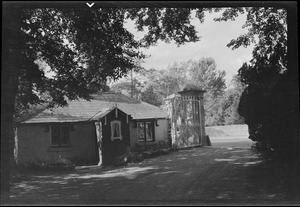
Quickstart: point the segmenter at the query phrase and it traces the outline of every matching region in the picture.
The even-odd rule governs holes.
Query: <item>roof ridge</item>
[[[136,104],[142,102],[140,101],[135,99],[128,96],[124,94],[115,92],[113,91],[109,91],[105,92],[101,92],[93,94],[91,94],[92,99],[95,100],[100,100],[112,102],[125,103],[129,103]],[[111,97],[108,96],[111,95],[115,95]]]
[[[104,111],[111,111],[117,107],[115,106],[111,106],[113,107],[109,107],[103,108],[90,118],[86,121],[89,121],[91,120],[98,115],[100,113]]]

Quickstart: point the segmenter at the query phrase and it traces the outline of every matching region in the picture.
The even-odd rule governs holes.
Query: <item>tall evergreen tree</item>
[[[286,156],[293,155],[298,155],[300,145],[299,134],[299,97],[296,95],[299,94],[299,84],[296,80],[298,76],[295,52],[295,45],[297,41],[295,38],[295,25],[293,18],[295,15],[295,9],[291,7],[282,8],[278,7],[251,7],[247,8],[231,9],[229,8],[224,11],[222,17],[218,18],[219,21],[231,19],[238,15],[238,13],[247,13],[247,20],[243,27],[248,27],[248,32],[231,41],[228,46],[235,49],[241,46],[247,46],[254,43],[253,57],[249,64],[245,63],[239,70],[239,75],[242,81],[246,86],[241,98],[239,106],[239,113],[244,117],[249,129],[250,139],[260,142],[265,150],[275,150]]]

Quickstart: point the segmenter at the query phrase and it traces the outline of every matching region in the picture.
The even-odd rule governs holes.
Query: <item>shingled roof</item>
[[[46,109],[24,121],[21,123],[40,123],[63,122],[71,122],[90,121],[95,119],[100,114],[105,114],[111,110],[116,107],[125,113],[129,115],[134,119],[166,118],[167,116],[166,112],[162,109],[153,105],[143,102],[138,101],[130,98],[124,95],[110,92],[111,93],[103,93],[95,95],[92,95],[92,99],[90,101],[82,99],[77,100],[73,101],[68,101],[67,106],[50,109]]]

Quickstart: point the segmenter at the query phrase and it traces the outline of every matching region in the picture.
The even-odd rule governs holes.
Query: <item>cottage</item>
[[[161,141],[168,142],[168,115],[160,108],[144,102],[140,102],[129,98],[121,94],[111,93],[103,93],[101,94],[93,95],[90,101],[81,99],[68,102],[67,106],[41,110],[40,112],[22,121],[17,125],[16,132],[16,149],[15,154],[18,163],[28,162],[34,159],[54,159],[60,156],[69,159],[78,165],[85,164],[111,164],[114,158],[123,154],[128,151],[155,145]]]

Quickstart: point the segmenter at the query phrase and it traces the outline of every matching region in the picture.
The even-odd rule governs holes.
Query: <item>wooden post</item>
[[[199,99],[199,121],[200,131],[200,135],[199,144],[203,145],[202,129],[202,125],[201,114],[201,102]]]
[[[97,141],[98,147],[98,151],[99,159],[98,166],[102,165],[103,160],[102,157],[102,126],[101,121],[97,121],[96,123],[95,121],[96,131]]]

